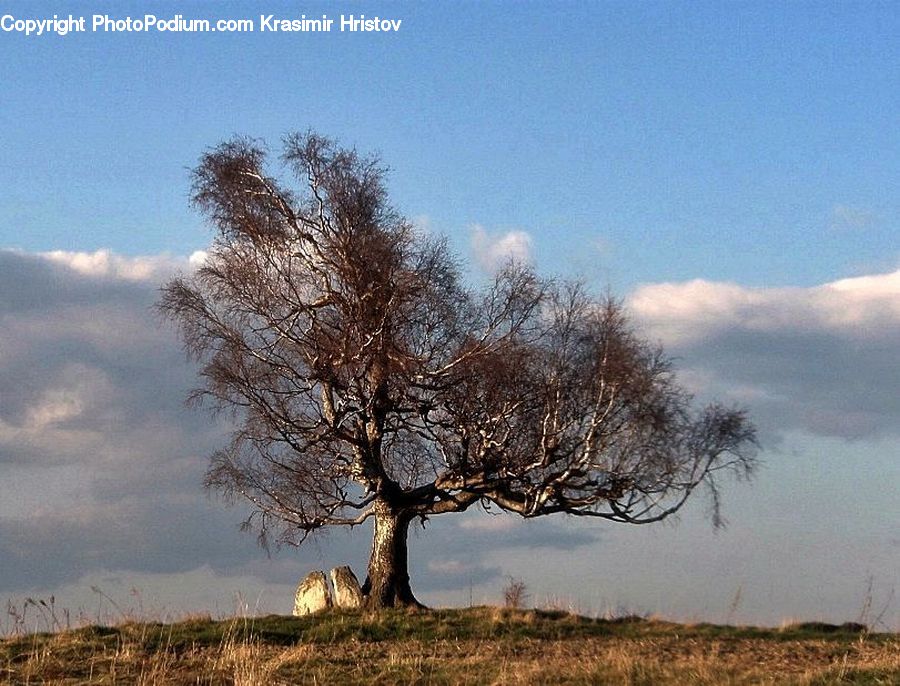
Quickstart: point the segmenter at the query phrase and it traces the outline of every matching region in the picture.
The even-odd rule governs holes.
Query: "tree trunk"
[[[364,606],[370,609],[378,609],[392,607],[424,607],[415,598],[410,587],[408,569],[407,542],[408,528],[413,516],[406,512],[393,510],[387,503],[376,503],[373,545],[368,568],[368,576],[362,588],[365,597]]]

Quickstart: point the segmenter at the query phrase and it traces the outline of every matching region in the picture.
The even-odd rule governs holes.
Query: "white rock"
[[[349,566],[342,566],[331,569],[330,574],[331,579],[334,589],[334,602],[337,607],[342,608],[358,608],[362,605],[363,597],[358,580]]]
[[[314,613],[332,607],[333,603],[331,593],[324,572],[316,570],[312,572],[300,582],[295,595],[293,613],[296,617]]]

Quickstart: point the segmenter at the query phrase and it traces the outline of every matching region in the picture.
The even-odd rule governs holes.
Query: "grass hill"
[[[900,684],[900,635],[868,633],[862,625],[801,624],[775,629],[706,625],[683,625],[634,617],[604,620],[558,612],[485,608],[373,613],[334,611],[303,618],[275,616],[217,621],[201,617],[171,624],[130,622],[115,626],[91,626],[58,632],[13,636],[0,640],[0,683],[5,684],[329,684],[644,684],[650,686],[673,684]]]

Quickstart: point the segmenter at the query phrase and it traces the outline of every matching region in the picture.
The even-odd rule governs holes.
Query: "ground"
[[[302,618],[275,616],[214,621],[203,617],[172,624],[130,622],[114,627],[91,626],[52,633],[13,636],[0,640],[0,684],[50,683],[55,684],[384,684],[746,684],[900,684],[900,635],[870,633],[854,625],[802,624],[776,629],[677,624],[634,617],[601,620],[559,612],[473,608],[424,611],[388,611],[384,612],[334,611]]]

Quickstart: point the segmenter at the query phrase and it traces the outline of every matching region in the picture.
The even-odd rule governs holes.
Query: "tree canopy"
[[[621,303],[610,297],[594,298],[582,284],[543,279],[529,265],[510,262],[482,286],[471,285],[443,239],[422,235],[388,201],[383,164],[311,132],[287,137],[279,175],[268,169],[266,149],[252,140],[234,139],[206,153],[194,173],[193,202],[218,231],[204,263],[195,273],[174,279],[164,287],[160,306],[178,325],[186,350],[201,363],[202,385],[195,394],[235,413],[238,423],[231,442],[211,457],[208,486],[252,503],[251,525],[278,543],[300,543],[311,533],[329,526],[356,525],[375,518],[375,539],[364,591],[371,606],[414,604],[406,567],[406,529],[412,520],[488,504],[528,517],[559,513],[630,523],[656,522],[676,512],[698,486],[707,486],[718,518],[717,476],[726,469],[746,476],[753,468],[754,429],[743,411],[714,404],[695,411],[691,396],[676,383],[671,363],[660,348],[642,339],[631,326]]]

